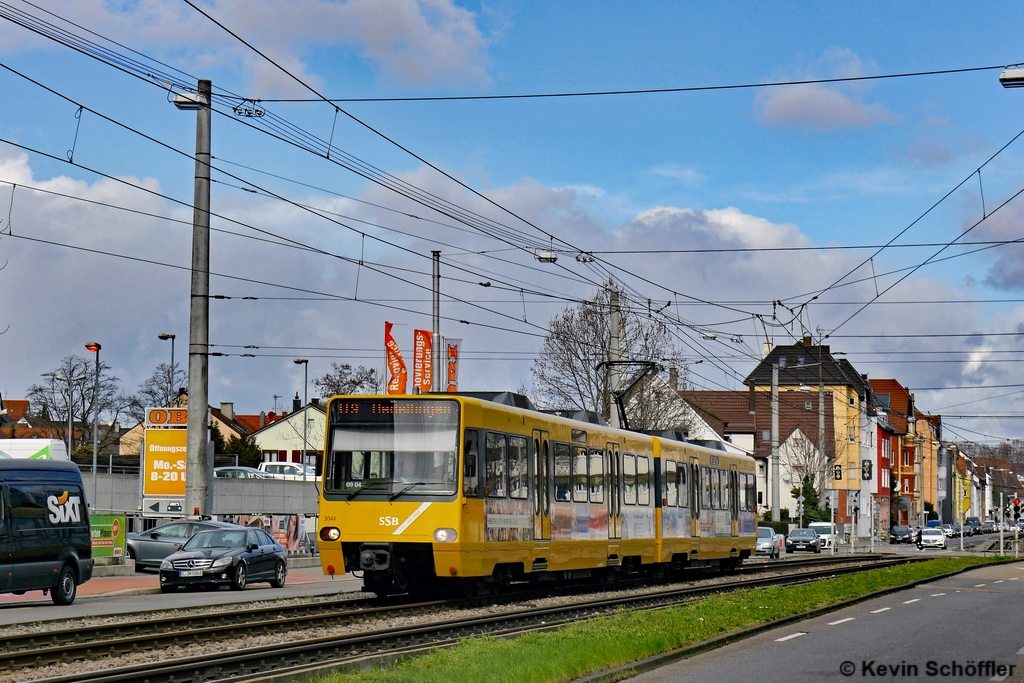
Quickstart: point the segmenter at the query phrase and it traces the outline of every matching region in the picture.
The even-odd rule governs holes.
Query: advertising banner
[[[391,333],[394,324],[386,321],[385,325],[384,340],[389,378],[387,385],[387,394],[407,394],[407,370],[398,345]]]
[[[433,347],[432,332],[427,330],[415,329],[414,335],[413,386],[419,389],[420,393],[425,393],[432,390],[433,360]]]
[[[187,429],[147,429],[145,435],[145,454],[143,466],[143,496],[177,496],[184,497],[186,489],[185,485]]]
[[[94,514],[90,516],[92,557],[123,557],[125,553],[125,514],[102,515]]]
[[[458,391],[459,356],[462,339],[449,339],[445,341],[446,355],[446,360],[445,365],[446,371],[445,384],[447,392],[454,392]]]

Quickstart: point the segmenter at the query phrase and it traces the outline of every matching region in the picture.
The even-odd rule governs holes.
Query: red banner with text
[[[446,391],[450,392],[454,392],[458,391],[459,353],[462,339],[449,339],[445,340],[446,356],[446,361],[445,365],[446,369]]]
[[[416,329],[414,335],[413,386],[419,388],[420,393],[425,393],[432,390],[433,372],[433,352],[432,331]]]
[[[385,321],[384,343],[386,354],[386,359],[389,376],[387,387],[387,394],[405,394],[407,385],[407,369],[398,345],[394,339],[391,332],[393,324]]]

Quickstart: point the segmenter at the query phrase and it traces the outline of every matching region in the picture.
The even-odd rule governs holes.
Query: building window
[[[856,406],[856,398],[854,397],[850,397],[849,400],[849,405],[852,406]]]
[[[903,455],[903,460],[902,465],[907,468],[910,464],[909,457],[909,451],[904,450]]]
[[[849,441],[853,443],[856,439],[856,428],[854,427],[850,427],[849,430]]]
[[[857,466],[856,462],[849,462],[849,468],[848,480],[855,480],[857,477]]]
[[[876,393],[874,396],[874,400],[876,405],[883,410],[888,413],[891,409],[891,403],[889,394],[880,394]]]
[[[762,442],[766,443],[771,441],[771,431],[767,429],[763,430],[762,431]]]
[[[805,409],[808,410],[812,410],[812,402],[810,401],[805,401]]]

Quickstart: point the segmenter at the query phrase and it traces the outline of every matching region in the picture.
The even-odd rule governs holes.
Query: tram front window
[[[392,500],[404,495],[454,495],[458,489],[458,454],[459,434],[458,403],[447,401],[365,400],[347,401],[341,410],[332,405],[329,455],[324,478],[325,493],[345,494],[348,498],[386,496]]]

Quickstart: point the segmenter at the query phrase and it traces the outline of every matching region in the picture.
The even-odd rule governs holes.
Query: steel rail
[[[348,662],[370,658],[391,657],[397,654],[454,643],[464,638],[481,635],[508,636],[535,630],[547,630],[568,623],[597,616],[622,607],[633,609],[658,609],[687,602],[711,593],[748,588],[804,583],[842,574],[916,561],[920,558],[899,557],[882,560],[867,560],[863,558],[847,558],[848,566],[824,568],[781,576],[749,578],[709,585],[670,589],[637,595],[606,597],[578,603],[542,608],[527,608],[496,614],[440,621],[410,627],[322,637],[276,645],[252,647],[164,662],[158,662],[38,679],[38,683],[111,683],[144,679],[149,683],[175,683],[228,680],[244,680],[251,677],[265,677],[271,670],[277,675],[287,675],[312,668],[341,666]]]
[[[377,598],[332,600],[246,609],[207,611],[161,618],[149,611],[144,618],[78,629],[68,629],[66,620],[55,620],[52,630],[8,635],[0,646],[0,671],[101,655],[110,656],[138,650],[140,646],[150,649],[166,644],[196,643],[208,639],[221,639],[238,634],[281,632],[320,622],[358,624],[376,618],[412,615],[439,608],[464,608],[564,594],[569,590],[578,595],[581,589],[591,592],[628,588],[638,584],[650,587],[650,579],[623,582],[614,586],[588,584],[564,588],[519,590],[504,595],[408,603],[395,605]],[[812,566],[842,564],[855,560],[849,556],[841,558],[795,558],[773,563],[752,563],[739,568],[744,575]]]

